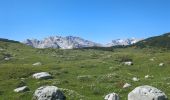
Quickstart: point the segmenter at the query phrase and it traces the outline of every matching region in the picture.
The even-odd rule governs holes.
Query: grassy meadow
[[[114,92],[119,94],[121,100],[127,100],[127,94],[131,91],[136,87],[142,85],[150,85],[155,87],[163,91],[170,98],[170,50],[163,50],[155,48],[142,48],[144,49],[130,47],[128,48],[116,48],[112,50],[92,49],[75,49],[71,50],[51,49],[37,49],[17,43],[1,42],[0,40],[0,100],[31,100],[34,92],[38,87],[48,85],[53,85],[59,87],[65,93],[67,100],[103,100],[106,94]],[[32,79],[32,74],[37,72],[48,72],[52,75],[53,79],[43,80]],[[22,93],[15,93],[13,90],[16,88],[24,85],[28,86],[30,90],[26,92]],[[133,61],[134,64],[131,66],[123,65],[122,62],[129,60]],[[124,89],[122,88],[125,83],[129,83],[133,86]],[[33,66],[32,64],[40,61],[43,64],[39,66]],[[140,79],[139,81],[135,82],[131,78],[136,77]],[[154,76],[147,79],[145,79],[145,75]],[[165,65],[160,67],[158,63],[164,63]],[[5,60],[4,57],[9,57],[11,60]],[[152,61],[149,59],[155,59]]]

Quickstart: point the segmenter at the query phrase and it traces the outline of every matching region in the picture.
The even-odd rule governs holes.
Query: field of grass
[[[66,50],[54,49],[37,49],[33,48],[17,43],[0,42],[0,100],[31,100],[34,92],[38,87],[46,85],[53,85],[58,87],[62,89],[66,96],[67,100],[103,100],[104,96],[109,93],[115,92],[119,94],[121,100],[127,100],[127,94],[131,91],[136,87],[142,85],[150,85],[155,87],[163,91],[170,99],[170,51],[167,50],[165,51],[157,49],[151,49],[142,48],[144,49],[132,48],[116,49],[108,51],[101,50],[87,49]],[[37,80],[32,78],[32,74],[43,71],[44,72],[49,72],[53,77],[52,79],[44,80]],[[17,87],[25,85],[29,87],[30,91],[22,93],[16,93],[12,91]],[[135,65],[129,66],[123,65],[122,62],[127,60],[132,60]],[[125,83],[129,83],[133,86],[125,89],[122,88]],[[33,66],[32,64],[37,62],[41,62],[43,64],[40,66]],[[137,82],[133,82],[132,78],[137,76],[140,80]],[[144,79],[145,75],[153,76],[152,78]],[[159,64],[164,62],[165,66],[160,67]],[[10,57],[10,60],[4,60],[5,57]],[[154,61],[149,60],[153,57]]]

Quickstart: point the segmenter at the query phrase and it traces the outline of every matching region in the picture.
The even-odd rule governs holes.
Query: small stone
[[[40,62],[36,62],[38,63],[34,63],[33,66],[39,66],[43,64]]]
[[[119,95],[115,93],[111,93],[107,95],[106,95],[104,99],[105,100],[119,100]]]
[[[153,76],[147,75],[146,74],[145,79],[152,78],[153,78]]]
[[[21,80],[25,80],[25,78],[21,78]]]
[[[147,75],[146,74],[145,79],[149,78],[149,75]]]
[[[7,61],[11,59],[9,57],[5,57],[7,58],[5,58],[3,59]]]
[[[132,80],[136,82],[140,80],[136,77],[133,77]]]
[[[131,86],[131,84],[127,83],[125,83],[123,87],[124,88],[132,87]]]
[[[159,66],[164,66],[164,63],[160,63]]]
[[[153,57],[152,59],[151,57],[150,61],[154,61]]]
[[[24,87],[21,87],[14,89],[14,92],[18,92],[16,93],[21,92],[29,91],[29,88],[26,86],[22,86]]]
[[[127,66],[133,65],[133,62],[129,61],[125,62],[124,61],[124,65],[129,65]]]
[[[48,73],[46,72],[39,72],[41,73],[37,73],[33,74],[33,78],[38,79],[49,79],[53,77]]]

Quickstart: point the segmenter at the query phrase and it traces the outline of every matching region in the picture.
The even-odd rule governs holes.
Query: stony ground
[[[53,85],[59,87],[65,94],[68,100],[103,100],[104,96],[109,93],[115,92],[119,94],[122,100],[127,100],[127,94],[131,91],[136,87],[142,85],[150,85],[155,87],[163,91],[170,99],[170,51],[166,50],[154,49],[140,49],[134,48],[116,49],[109,51],[88,49],[74,50],[45,49],[36,49],[22,45],[23,44],[12,43],[0,42],[0,100],[31,100],[34,92],[38,87],[46,85]],[[32,75],[38,72],[48,72],[52,75],[52,79],[43,80],[39,80],[32,78]],[[18,87],[27,85],[31,91],[20,93],[15,93],[13,90]],[[134,63],[131,67],[123,64],[122,63],[126,61],[131,61]],[[122,88],[125,83],[131,84],[132,86],[128,88]],[[133,76],[139,78],[139,81],[136,82],[132,80]],[[33,64],[40,61],[42,65],[33,66]],[[145,78],[146,75],[152,76],[146,79]],[[159,66],[160,63],[164,63],[164,66]]]

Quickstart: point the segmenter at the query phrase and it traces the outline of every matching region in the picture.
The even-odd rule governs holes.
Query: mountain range
[[[101,44],[97,43],[87,40],[83,39],[79,37],[69,36],[65,37],[57,36],[53,36],[45,38],[42,40],[32,39],[28,39],[20,43],[22,43],[31,46],[35,48],[54,48],[69,49],[76,48],[93,47],[110,47],[115,46],[113,47],[129,46],[133,46],[142,48],[149,47],[167,48],[170,48],[170,32],[168,33],[167,33],[157,36],[150,37],[145,39],[138,39],[134,38],[126,39],[119,39],[113,40],[109,43],[107,44]],[[0,41],[8,42],[19,43],[18,41],[5,39],[4,38],[0,38]]]
[[[128,39],[119,39],[113,40],[109,43],[107,44],[103,44],[97,43],[87,40],[84,39],[79,37],[69,36],[65,37],[57,36],[52,36],[45,38],[42,40],[32,39],[28,39],[23,42],[24,44],[37,48],[53,48],[70,49],[76,48],[91,47],[108,47],[120,45],[130,45],[135,43],[141,40],[141,39],[132,38]]]
[[[33,40],[29,39],[28,39],[22,43],[24,43],[24,44],[37,48],[55,48],[68,49],[77,48],[88,47],[101,46],[101,44],[86,40],[79,37],[67,36],[68,37],[54,36],[50,36],[52,37],[44,38],[43,40],[31,39]]]

